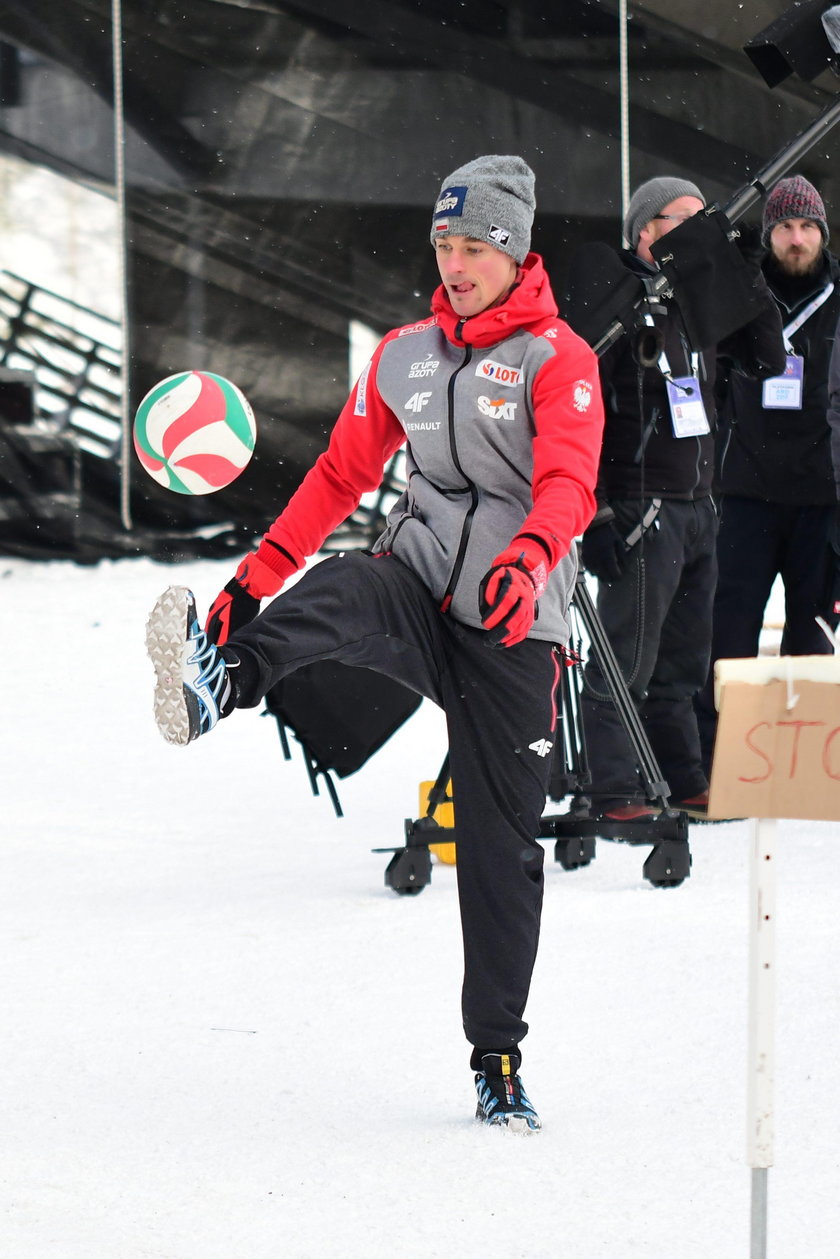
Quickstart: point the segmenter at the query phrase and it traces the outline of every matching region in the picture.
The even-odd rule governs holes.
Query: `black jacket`
[[[659,366],[640,368],[635,355],[635,337],[628,332],[604,352],[599,363],[606,417],[597,493],[600,502],[618,498],[658,497],[691,501],[711,493],[714,463],[714,435],[676,438],[673,432],[665,379]],[[725,356],[737,370],[761,377],[780,373],[784,367],[778,311],[768,295],[766,311],[717,346],[709,347],[699,354],[697,372],[707,416],[714,431],[715,423],[715,385],[718,355]],[[692,374],[691,355],[678,306],[668,301],[662,314],[654,315],[654,323],[661,332],[671,374],[676,377]],[[564,316],[573,328],[588,316],[585,286],[579,279],[570,285]],[[626,269],[637,274],[653,274],[653,268],[628,249],[617,254]]]
[[[829,364],[840,313],[840,263],[825,250],[822,269],[806,283],[791,284],[775,273],[769,255],[761,265],[786,325],[832,280],[835,291],[790,338],[795,352],[804,358],[803,406],[801,410],[763,409],[761,383],[732,375],[722,382],[719,407],[720,425],[716,486],[719,492],[788,505],[828,505],[837,501],[830,450],[830,431],[827,417]]]

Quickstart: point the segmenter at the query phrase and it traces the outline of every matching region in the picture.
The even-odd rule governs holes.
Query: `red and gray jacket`
[[[442,285],[433,296],[431,318],[387,333],[362,373],[337,422],[329,444],[266,536],[257,553],[282,579],[290,575],[356,507],[362,495],[379,487],[384,465],[404,443],[407,448],[407,487],[389,514],[386,529],[372,550],[392,553],[420,576],[443,610],[467,625],[481,628],[478,586],[496,556],[521,534],[539,540],[551,573],[530,637],[565,643],[568,637],[567,611],[577,571],[573,541],[592,519],[603,419],[597,360],[592,350],[561,319],[540,257],[528,255],[519,282],[504,303],[463,321],[455,314]]]

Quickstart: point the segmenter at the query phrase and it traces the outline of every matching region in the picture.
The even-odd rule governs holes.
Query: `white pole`
[[[775,1005],[776,819],[753,819],[750,878],[749,1019],[748,1054],[747,1159],[752,1170],[750,1259],[765,1259],[767,1251],[767,1192],[768,1170],[773,1161],[773,1112]]]
[[[627,0],[620,0],[619,9],[619,53],[620,149],[621,207],[621,221],[624,221],[630,197],[629,189],[630,181],[629,93],[628,23]]]
[[[121,411],[120,510],[123,527],[129,532],[133,526],[130,504],[131,455],[132,446],[129,405],[130,385],[127,256],[126,176],[125,171],[125,133],[123,87],[122,26],[122,0],[112,0],[113,115],[114,119],[115,179],[119,241],[118,254],[122,337],[121,369]]]

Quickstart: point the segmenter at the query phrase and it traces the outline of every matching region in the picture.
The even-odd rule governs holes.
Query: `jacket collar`
[[[465,320],[458,316],[452,307],[444,286],[440,285],[432,297],[432,310],[439,325],[450,342],[457,345],[470,345],[480,348],[496,344],[519,330],[558,316],[558,309],[541,256],[529,252],[522,267],[522,278],[515,286],[504,303],[487,309]]]

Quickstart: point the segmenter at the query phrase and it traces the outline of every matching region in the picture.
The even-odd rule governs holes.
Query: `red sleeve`
[[[582,533],[594,515],[596,507],[594,492],[598,474],[604,418],[597,357],[585,342],[561,323],[558,327],[557,353],[540,368],[531,391],[536,430],[533,446],[532,508],[519,533],[537,537],[547,551],[551,569],[568,553],[575,538]]]
[[[376,386],[376,371],[383,348],[389,338],[385,338],[362,373],[335,425],[326,451],[321,454],[283,510],[265,534],[256,554],[283,580],[302,566],[307,557],[317,552],[325,540],[355,509],[364,493],[376,490],[381,484],[384,466],[405,441],[405,433],[399,421],[381,399]]]

